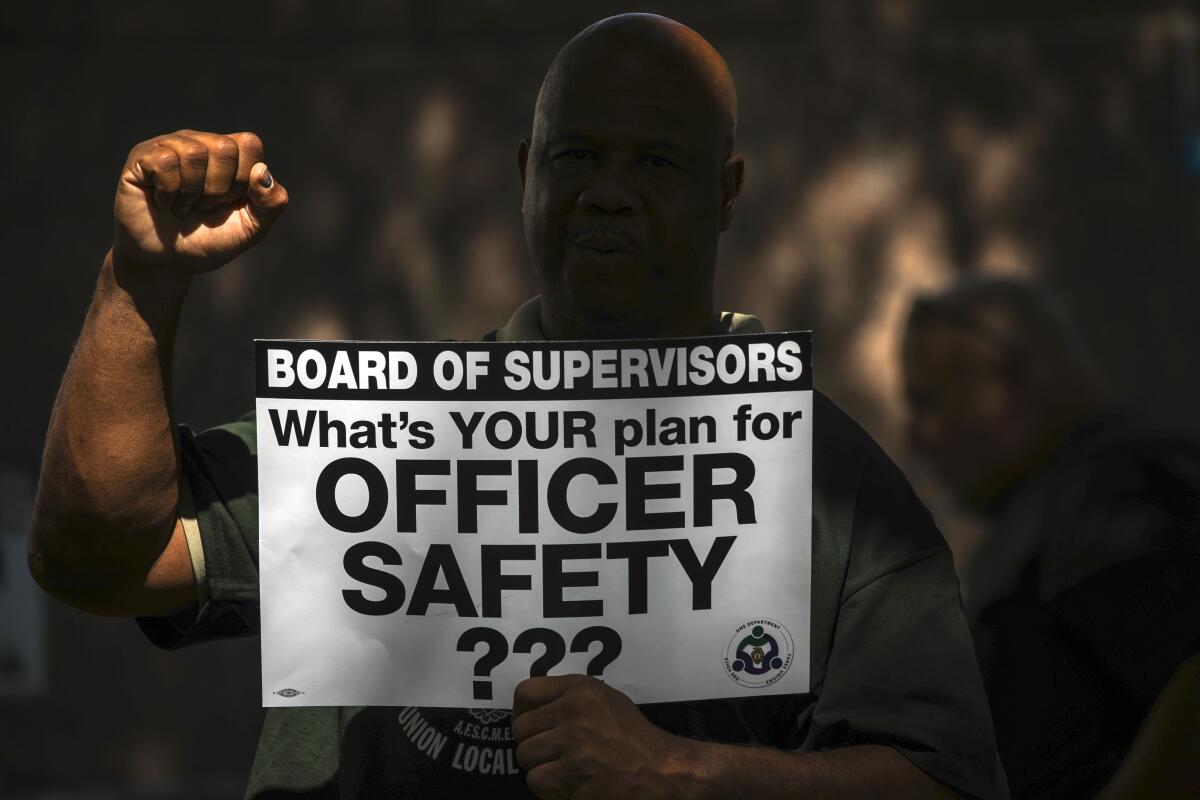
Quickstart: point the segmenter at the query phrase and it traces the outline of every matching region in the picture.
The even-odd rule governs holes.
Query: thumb
[[[247,188],[248,210],[263,230],[270,226],[288,205],[288,193],[281,183],[275,181],[264,161],[254,165],[251,171]]]

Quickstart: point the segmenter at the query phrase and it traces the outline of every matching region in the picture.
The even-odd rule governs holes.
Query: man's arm
[[[189,276],[117,263],[111,250],[107,256],[80,336],[59,389],[46,440],[29,552],[31,571],[45,590],[67,603],[92,613],[127,614],[175,610],[187,605],[194,595],[186,543],[177,525],[177,463],[167,400],[171,346]]]
[[[102,268],[93,299],[58,394],[48,429],[29,545],[29,567],[40,585],[55,597],[88,612],[115,615],[158,615],[193,604],[196,594],[186,540],[178,520],[178,454],[169,405],[171,355],[180,311],[193,274],[218,268],[261,239],[287,202],[286,189],[273,181],[262,160],[262,144],[254,134],[221,135],[182,130],[141,143],[131,150],[119,180],[114,206],[115,240]]]
[[[735,798],[750,795],[762,799],[806,797],[872,798],[883,795],[896,798],[953,798],[955,794],[919,769],[891,747],[872,745],[852,746],[825,752],[795,753],[771,749],[702,742],[668,734],[652,724],[625,695],[593,678],[576,675],[527,679],[519,685],[514,702],[513,734],[519,743],[516,754],[532,790],[540,799],[633,796],[641,798]]]

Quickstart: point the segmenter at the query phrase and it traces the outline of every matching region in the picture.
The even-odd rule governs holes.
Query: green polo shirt
[[[864,744],[890,745],[925,772],[964,795],[981,798],[1008,797],[996,752],[992,724],[962,611],[950,552],[927,512],[897,468],[863,430],[820,393],[815,393],[813,417],[811,691],[807,694],[643,705],[642,712],[670,733],[705,740],[807,752]],[[308,707],[268,709],[246,798],[531,797],[514,757],[508,712],[485,709]],[[195,511],[183,508],[201,600],[199,607],[177,617],[139,620],[153,642],[168,649],[211,639],[258,632],[258,521],[255,423],[252,413],[236,422],[196,434],[181,428],[184,490]],[[541,340],[537,298],[522,306],[494,337],[502,341]],[[725,313],[720,319],[727,333],[762,331],[754,317]]]

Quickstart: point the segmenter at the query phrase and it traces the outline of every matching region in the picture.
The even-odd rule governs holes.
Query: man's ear
[[[722,167],[721,182],[722,193],[721,226],[720,230],[725,231],[729,229],[731,223],[735,202],[742,188],[744,176],[744,159],[740,156],[731,156]]]
[[[517,163],[521,179],[522,191],[524,191],[526,180],[526,172],[527,162],[530,146],[529,140],[522,140],[518,146],[517,155]]]

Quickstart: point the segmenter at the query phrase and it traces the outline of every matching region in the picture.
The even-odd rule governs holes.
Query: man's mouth
[[[624,253],[631,253],[634,249],[634,241],[632,237],[622,232],[608,230],[604,231],[586,231],[572,238],[572,242],[577,248],[605,255]]]
[[[609,274],[613,271],[626,275],[640,260],[634,251],[624,246],[615,246],[611,243],[592,243],[588,245],[573,242],[569,249],[573,261],[588,273]]]

